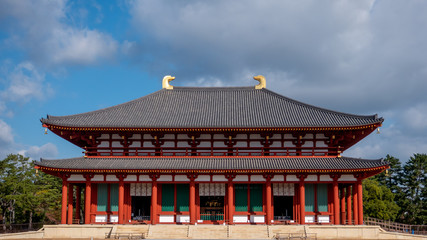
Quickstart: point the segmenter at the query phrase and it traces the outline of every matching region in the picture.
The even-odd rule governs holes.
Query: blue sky
[[[367,158],[380,158],[390,154],[405,161],[414,153],[427,153],[427,13],[427,1],[376,1],[370,0],[350,1],[148,1],[56,1],[0,0],[0,158],[10,153],[20,153],[32,158],[62,158],[82,156],[82,150],[51,133],[45,135],[39,119],[47,115],[66,115],[95,110],[125,102],[159,90],[164,75],[176,75],[175,86],[248,86],[257,84],[251,77],[260,74],[266,76],[268,89],[300,101],[334,110],[365,115],[376,114],[386,118],[380,134],[372,134],[343,154],[349,156]]]

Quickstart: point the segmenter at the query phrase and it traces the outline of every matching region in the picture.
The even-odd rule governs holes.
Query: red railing
[[[224,214],[222,213],[218,213],[220,214],[200,214],[200,219],[206,221],[223,221],[224,219]]]
[[[194,148],[188,147],[160,147],[162,148],[151,147],[87,147],[84,153],[88,156],[320,156],[337,155],[342,152],[340,147],[271,147],[267,148],[263,147],[199,147]]]

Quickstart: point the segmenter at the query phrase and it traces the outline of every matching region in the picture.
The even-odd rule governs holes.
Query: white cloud
[[[19,151],[20,154],[26,157],[28,157],[35,160],[39,160],[41,158],[53,158],[57,156],[58,155],[58,151],[57,146],[51,143],[47,143],[41,146],[32,146],[25,150],[23,150]]]
[[[7,21],[8,31],[11,32],[11,36],[5,43],[11,47],[18,47],[27,51],[32,61],[41,64],[58,66],[62,64],[83,65],[92,64],[113,58],[118,49],[118,43],[110,35],[94,30],[88,29],[85,27],[75,26],[76,21],[69,12],[71,8],[67,5],[67,1],[49,1],[45,0],[35,1],[21,1],[7,0],[0,3],[0,17]]]
[[[118,44],[110,35],[102,33],[96,30],[80,29],[67,28],[65,29],[57,29],[52,36],[47,45],[54,47],[51,51],[52,58],[52,62],[56,64],[69,64],[83,65],[95,63],[100,60],[104,60],[111,59],[116,52],[118,47]]]
[[[1,97],[6,100],[9,101],[24,103],[29,101],[34,98],[39,100],[44,98],[50,95],[52,91],[49,86],[45,82],[45,75],[41,73],[36,69],[32,63],[28,62],[22,62],[15,67],[10,73],[8,73],[6,78],[8,85],[5,90],[1,92]]]
[[[13,134],[12,129],[8,124],[1,119],[0,120],[0,145],[4,147],[10,147],[13,143],[14,145],[14,138]]]
[[[58,154],[57,146],[51,143],[47,143],[41,146],[22,146],[22,144],[16,143],[12,127],[0,118],[0,159],[4,158],[10,154],[20,154],[26,157],[37,160],[41,157],[46,158],[55,158]]]

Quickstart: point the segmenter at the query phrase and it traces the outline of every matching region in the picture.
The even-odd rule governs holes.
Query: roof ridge
[[[258,90],[251,86],[234,86],[226,87],[228,86],[218,87],[181,87],[183,86],[175,87],[174,85],[174,89],[170,91],[179,90],[205,90],[209,91],[224,90],[230,91],[237,90]]]

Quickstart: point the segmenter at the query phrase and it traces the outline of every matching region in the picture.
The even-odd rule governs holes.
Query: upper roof
[[[39,162],[34,163],[40,167],[69,170],[95,170],[99,171],[108,170],[182,170],[258,170],[287,170],[285,171],[326,170],[330,171],[337,170],[354,170],[358,171],[376,168],[384,168],[388,166],[388,163],[381,159],[375,160],[370,160],[345,157],[271,157],[267,156],[257,157],[219,157],[206,156],[202,157],[136,157],[132,158],[126,157],[82,157],[59,160],[47,160],[43,159]]]
[[[45,124],[66,127],[120,128],[258,128],[281,127],[345,127],[362,126],[380,123],[384,120],[376,115],[364,116],[348,114],[329,110],[310,105],[288,98],[266,89],[256,89],[252,87],[231,87],[227,88],[199,87],[195,88],[189,87],[175,87],[171,90],[162,89],[149,95],[118,105],[95,111],[80,114],[64,116],[49,116],[40,120]]]

